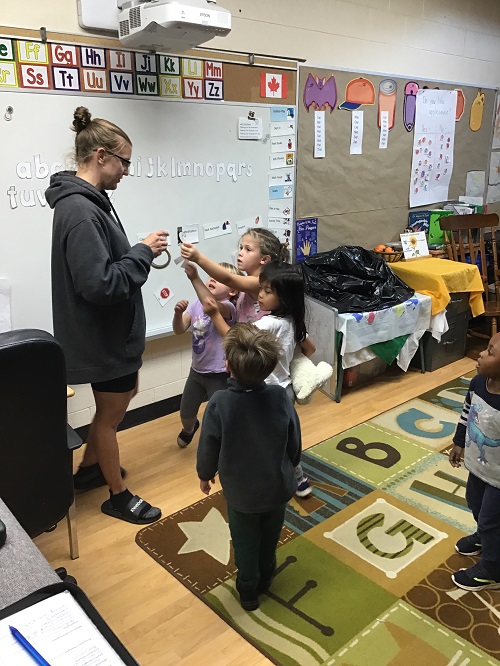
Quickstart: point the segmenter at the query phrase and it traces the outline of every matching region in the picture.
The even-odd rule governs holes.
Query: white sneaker
[[[312,488],[308,478],[304,477],[298,485],[295,495],[298,497],[304,498],[310,496],[312,493]]]

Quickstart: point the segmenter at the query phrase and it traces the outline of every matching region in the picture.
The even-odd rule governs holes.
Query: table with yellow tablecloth
[[[415,260],[390,263],[390,267],[396,275],[417,292],[431,296],[432,302],[431,314],[434,315],[444,310],[450,301],[450,293],[469,292],[469,303],[474,317],[484,313],[484,305],[482,295],[484,290],[480,273],[477,266],[448,260],[429,257]]]

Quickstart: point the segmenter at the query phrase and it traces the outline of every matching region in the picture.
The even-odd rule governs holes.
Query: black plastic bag
[[[394,274],[387,263],[375,253],[358,246],[341,246],[330,251],[317,254],[300,263],[305,286],[305,293],[337,309],[340,313],[373,311],[403,303],[414,294],[413,290]]]

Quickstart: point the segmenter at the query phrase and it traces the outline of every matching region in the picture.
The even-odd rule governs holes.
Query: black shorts
[[[117,393],[123,393],[131,391],[137,386],[138,371],[131,374],[111,380],[91,383],[92,389],[98,392]]]

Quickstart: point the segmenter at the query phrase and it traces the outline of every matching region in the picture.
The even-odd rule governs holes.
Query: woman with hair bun
[[[109,121],[92,117],[87,108],[77,107],[71,128],[76,132],[75,151],[76,172],[63,171],[53,175],[46,193],[47,202],[54,211],[51,267],[54,334],[65,352],[68,384],[91,384],[96,406],[95,416],[90,426],[84,457],[74,478],[75,490],[81,492],[104,485],[109,485],[110,498],[102,504],[101,510],[108,515],[137,524],[151,523],[161,517],[161,511],[128,490],[123,480],[126,472],[120,466],[117,430],[138,387],[138,374],[145,346],[145,317],[141,288],[147,279],[153,259],[167,248],[167,232],[163,230],[152,233],[131,248],[123,227],[105,191],[116,189],[123,176],[128,175],[132,149],[132,142],[124,131]]]

